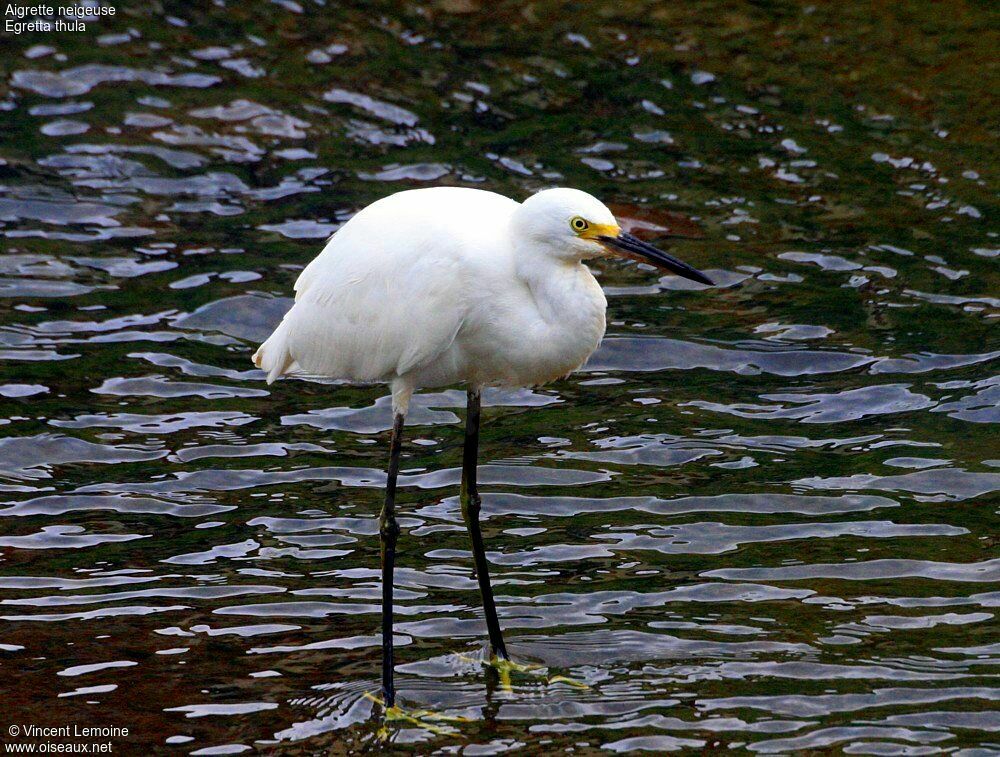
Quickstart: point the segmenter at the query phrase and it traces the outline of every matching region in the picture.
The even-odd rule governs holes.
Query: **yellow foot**
[[[497,671],[502,689],[507,692],[512,692],[512,674],[522,674],[545,678],[545,669],[541,666],[528,663],[519,663],[507,658],[492,656],[484,664],[493,668]]]
[[[511,680],[512,674],[522,674],[544,679],[548,684],[561,683],[581,689],[587,689],[591,688],[585,683],[562,675],[549,676],[544,666],[528,663],[519,663],[507,658],[503,658],[493,655],[487,660],[482,660],[482,664],[493,668],[497,671],[501,686],[505,692],[512,692],[512,684]],[[465,655],[459,654],[459,658],[467,662],[479,662]]]
[[[384,701],[370,692],[365,692],[364,697],[379,705],[383,711],[383,721],[377,735],[380,741],[387,741],[390,735],[390,724],[409,725],[425,730],[436,735],[449,736],[461,735],[459,731],[448,723],[464,723],[473,722],[470,718],[459,716],[453,716],[424,709],[418,710],[406,710],[396,705],[386,708]]]

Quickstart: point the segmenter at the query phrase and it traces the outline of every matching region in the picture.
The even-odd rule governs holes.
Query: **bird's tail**
[[[268,385],[288,371],[291,366],[295,362],[288,349],[288,322],[285,318],[271,335],[258,349],[252,358],[255,365],[267,374],[266,379]]]

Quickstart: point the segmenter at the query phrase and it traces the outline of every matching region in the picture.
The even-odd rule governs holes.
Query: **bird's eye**
[[[578,216],[571,219],[570,224],[572,229],[577,232],[582,232],[589,228],[589,224],[586,220]]]

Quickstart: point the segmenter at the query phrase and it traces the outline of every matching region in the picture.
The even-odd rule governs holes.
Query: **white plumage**
[[[360,382],[389,382],[395,409],[404,414],[414,389],[466,383],[471,387],[536,385],[564,376],[583,364],[597,347],[605,331],[606,298],[583,260],[607,252],[601,244],[583,237],[571,225],[572,218],[585,218],[591,227],[614,235],[619,229],[611,212],[594,197],[575,189],[546,189],[520,204],[499,194],[473,189],[442,187],[399,192],[365,207],[337,231],[320,254],[305,268],[295,285],[295,304],[253,359],[266,373],[269,384],[282,374],[299,372]]]
[[[405,415],[414,389],[467,383],[467,413],[460,502],[469,532],[494,663],[509,671],[512,667],[501,633],[479,521],[481,502],[476,485],[482,386],[520,386],[540,384],[570,373],[585,362],[604,336],[606,298],[583,260],[611,253],[640,258],[707,284],[708,277],[664,252],[622,231],[606,206],[588,194],[573,189],[553,189],[537,193],[520,204],[492,192],[458,188],[435,188],[400,192],[367,206],[344,225],[298,278],[294,305],[253,358],[271,382],[284,373],[299,372],[361,382],[388,382],[392,387],[394,413],[384,507],[379,517],[382,572],[383,703],[388,714],[394,711],[393,586],[396,541],[400,531],[395,515],[395,496]]]

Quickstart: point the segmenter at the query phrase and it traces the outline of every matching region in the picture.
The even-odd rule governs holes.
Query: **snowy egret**
[[[390,385],[394,412],[384,506],[380,515],[382,586],[383,695],[386,708],[394,707],[393,662],[393,575],[398,534],[395,498],[403,425],[412,393],[419,388],[466,384],[467,414],[460,499],[483,603],[493,661],[509,661],[497,615],[479,521],[481,505],[476,485],[481,391],[486,386],[533,387],[567,375],[584,364],[605,334],[606,298],[584,261],[611,254],[637,259],[705,284],[713,283],[701,272],[621,229],[611,211],[595,197],[579,190],[564,188],[542,190],[521,203],[495,193],[467,188],[439,187],[398,192],[367,206],[340,228],[297,279],[295,304],[252,358],[270,383],[283,374],[298,373]]]

